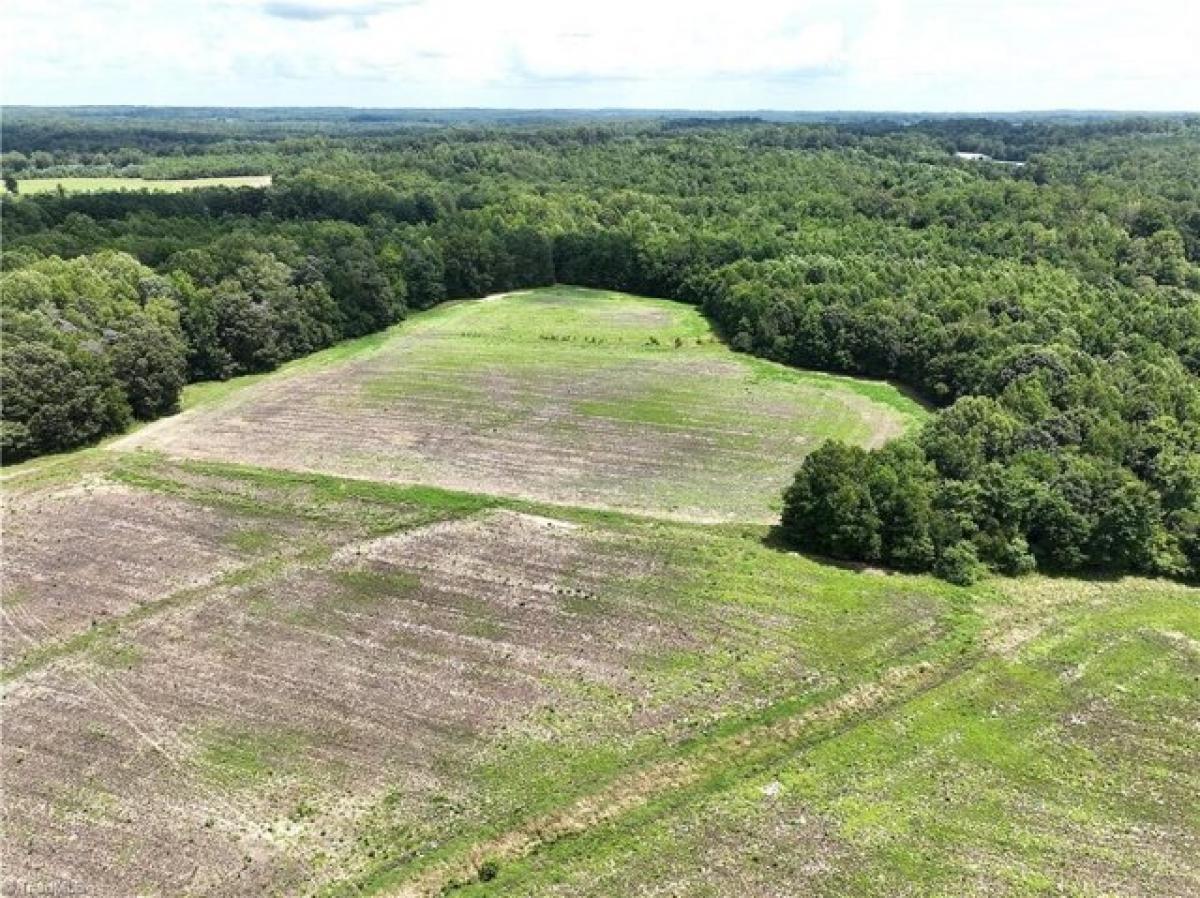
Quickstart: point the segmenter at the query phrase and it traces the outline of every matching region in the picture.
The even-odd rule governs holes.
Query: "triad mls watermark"
[[[47,879],[19,882],[14,884],[11,893],[6,889],[6,894],[10,894],[24,898],[61,898],[79,898],[88,894],[84,884],[69,880],[61,879]]]

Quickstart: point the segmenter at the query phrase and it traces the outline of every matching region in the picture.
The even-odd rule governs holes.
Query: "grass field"
[[[101,177],[55,178],[41,178],[19,179],[17,191],[21,194],[33,194],[57,191],[61,187],[67,193],[95,192],[129,190],[144,190],[172,192],[203,187],[263,187],[271,185],[271,175],[252,175],[246,176],[211,177],[187,179],[156,179]]]
[[[1163,581],[992,580],[964,589],[929,578],[836,567],[778,548],[767,524],[672,519],[680,508],[761,513],[768,480],[733,481],[723,467],[836,432],[870,443],[921,413],[888,387],[786,371],[727,353],[689,309],[669,304],[558,291],[439,309],[384,335],[342,345],[268,376],[190,389],[187,414],[110,446],[18,466],[4,479],[3,684],[3,895],[38,890],[104,896],[607,896],[1193,895],[1200,891],[1200,591]],[[287,466],[341,469],[353,445],[370,446],[366,471],[385,471],[384,439],[412,432],[425,415],[440,429],[490,412],[522,423],[496,426],[512,448],[518,433],[568,471],[575,446],[591,446],[604,492],[586,494],[574,479],[528,479],[497,449],[481,454],[479,424],[390,451],[444,460],[456,446],[492,491],[288,470]],[[681,478],[689,501],[618,511],[636,493],[615,484],[622,452],[632,479]],[[645,463],[682,432],[712,455],[701,464],[661,470]],[[559,431],[519,403],[522,389],[573,423]],[[610,458],[593,430],[624,427]],[[252,446],[271,426],[287,429],[261,456]],[[297,418],[300,403],[328,402],[321,415]],[[746,488],[754,498],[743,506],[719,493]],[[763,431],[759,450],[747,449],[749,423]],[[127,451],[129,442],[186,451]]]
[[[888,385],[807,373],[733,353],[718,341],[696,309],[677,303],[571,288],[551,288],[487,300],[456,303],[416,317],[387,335],[360,343],[356,354],[335,348],[325,360],[313,360],[244,387],[202,386],[205,401],[183,416],[154,423],[116,446],[160,449],[176,455],[404,482],[586,506],[646,512],[684,519],[770,521],[776,514],[780,493],[805,455],[830,436],[876,446],[924,415],[919,406]]]

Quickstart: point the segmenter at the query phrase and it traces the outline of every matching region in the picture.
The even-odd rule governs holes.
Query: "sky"
[[[7,104],[135,104],[158,105],[712,109],[980,111],[1067,109],[1200,110],[1200,0],[842,0],[556,0],[49,0],[2,0],[0,30],[5,36],[0,72],[0,102]]]

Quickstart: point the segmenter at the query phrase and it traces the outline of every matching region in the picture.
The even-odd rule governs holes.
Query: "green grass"
[[[886,381],[876,380],[797,369],[752,356],[743,356],[744,361],[754,373],[752,383],[758,384],[778,381],[804,384],[851,391],[866,399],[889,407],[902,415],[922,420],[928,417],[930,407],[909,390],[899,385]]]
[[[1200,880],[1200,868],[1178,855],[1200,830],[1194,796],[1200,782],[1191,727],[1200,707],[1196,640],[1200,633],[1200,594],[1172,584],[1129,582],[1102,586],[1083,599],[1040,610],[1046,629],[1012,657],[996,656],[971,637],[971,658],[938,683],[842,729],[750,764],[732,757],[724,770],[686,795],[670,795],[656,806],[507,863],[482,895],[611,895],[646,888],[685,894],[737,895],[751,883],[788,882],[803,893],[850,896],[1004,894],[1189,893]],[[1021,594],[1046,590],[1046,580],[1015,587],[1015,597],[978,596],[980,605],[1025,601]],[[706,857],[709,878],[695,881],[695,858]],[[823,855],[839,863],[810,863]]]
[[[246,554],[258,554],[270,549],[276,545],[277,540],[275,534],[268,530],[260,528],[244,528],[235,530],[226,535],[224,542]]]
[[[444,336],[481,337],[496,341],[541,344],[544,349],[556,343],[608,353],[617,348],[659,351],[676,348],[676,341],[689,348],[717,346],[716,340],[707,322],[695,307],[671,301],[644,298],[622,293],[565,286],[556,286],[517,292],[499,300],[460,303],[446,307],[442,315],[422,318],[419,326]]]
[[[218,728],[204,734],[195,761],[208,780],[218,785],[237,788],[249,788],[263,783],[278,775],[292,773],[299,767],[303,749],[309,740],[301,734],[289,731],[234,731]]]
[[[501,504],[496,499],[432,487],[394,485],[315,474],[273,470],[244,465],[215,462],[169,461],[157,453],[140,452],[109,455],[106,475],[119,482],[266,519],[285,520],[291,518],[318,522],[353,532],[360,529],[367,534],[379,534],[456,517]],[[231,539],[260,540],[257,536],[242,537],[235,534]]]
[[[334,580],[342,590],[342,596],[346,601],[356,604],[370,604],[412,594],[421,584],[418,576],[409,572],[402,571],[354,570],[334,572]]]
[[[211,177],[187,179],[155,179],[108,177],[79,177],[18,179],[18,194],[34,194],[54,192],[60,188],[67,193],[76,193],[133,190],[145,190],[165,192],[172,192],[205,187],[263,187],[271,185],[271,175],[250,175],[244,176]]]
[[[97,664],[110,669],[127,669],[138,663],[142,657],[142,652],[138,646],[123,643],[117,640],[97,642],[94,647],[93,658]]]

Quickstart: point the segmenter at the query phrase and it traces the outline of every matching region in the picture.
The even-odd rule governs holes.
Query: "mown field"
[[[145,190],[170,192],[205,187],[265,187],[271,184],[271,175],[251,175],[243,176],[209,177],[185,179],[154,179],[115,177],[23,178],[18,181],[18,193],[25,194],[56,192],[60,187],[67,193],[79,193],[121,190]]]
[[[396,482],[436,484],[448,488],[582,506],[631,510],[699,521],[775,519],[781,492],[805,454],[829,437],[878,446],[925,413],[890,385],[805,373],[729,351],[695,308],[667,301],[561,287],[445,306],[360,343],[361,351],[350,359],[342,348],[331,350],[332,365],[311,360],[240,390],[202,386],[220,399],[181,416],[156,422],[117,444],[121,448],[150,448],[189,458],[223,460]]]
[[[755,469],[748,434],[761,427],[760,456],[806,448],[831,432],[871,442],[920,412],[884,386],[787,373],[727,353],[689,310],[670,304],[561,291],[450,307],[266,377],[192,390],[189,411],[109,446],[13,468],[3,483],[6,573],[3,596],[4,894],[54,886],[92,895],[611,895],[1193,895],[1200,889],[1200,752],[1200,590],[1154,580],[995,579],[964,589],[929,578],[836,567],[779,548],[765,522],[771,485],[795,460]],[[449,490],[450,475],[410,484],[392,467],[410,455],[475,487]],[[547,455],[539,480],[504,456],[505,446]],[[680,445],[707,452],[692,466],[674,457]],[[745,461],[755,477],[740,480],[724,469]],[[657,491],[674,475],[683,492]]]

